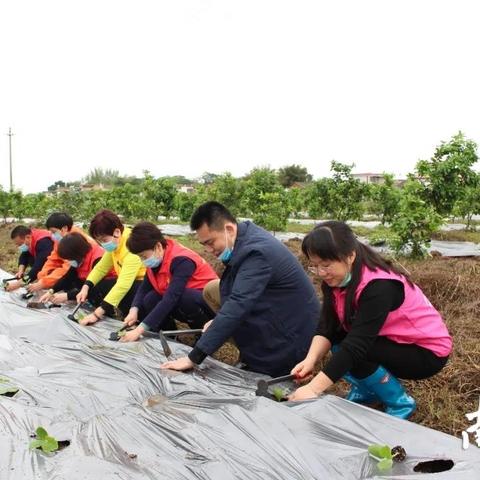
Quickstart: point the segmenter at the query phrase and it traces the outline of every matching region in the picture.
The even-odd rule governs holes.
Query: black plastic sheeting
[[[125,344],[108,341],[109,334],[120,327],[120,322],[108,319],[90,327],[82,327],[66,318],[72,309],[28,310],[19,295],[2,292],[0,296],[0,375],[21,390],[11,398],[0,395],[0,480],[69,480],[222,479],[295,479],[426,478],[434,475],[414,473],[412,468],[420,461],[441,458],[455,461],[453,470],[435,475],[438,479],[480,479],[480,450],[474,445],[462,451],[461,440],[344,400],[327,394],[318,400],[299,403],[280,403],[255,395],[256,382],[261,376],[208,359],[197,370],[185,373],[161,370],[158,365],[165,360],[158,340],[151,339]],[[375,461],[368,457],[367,446],[373,443],[404,446],[408,455],[405,462],[396,464],[388,474],[379,475]],[[53,454],[29,449],[30,437],[39,425],[59,440],[69,440],[71,445]],[[185,355],[190,347],[170,341],[173,358]],[[0,279],[9,276],[0,270]]]

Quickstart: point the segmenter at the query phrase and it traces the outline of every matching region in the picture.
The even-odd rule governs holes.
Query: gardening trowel
[[[122,336],[123,336],[123,332],[128,331],[135,328],[135,326],[130,326],[126,324],[123,326],[118,330],[110,333],[109,340],[114,341],[119,341]]]
[[[31,301],[26,304],[27,308],[36,309],[46,309],[57,308],[61,308],[61,305],[56,304],[52,303],[47,303],[32,301]]]
[[[74,317],[76,316],[75,315],[82,305],[82,303],[79,303],[75,308],[72,313],[67,316],[68,319],[73,321],[77,323],[78,323],[78,319]]]
[[[166,339],[166,336],[170,336],[177,337],[175,336],[190,334],[201,335],[203,331],[202,329],[187,329],[183,330],[176,330],[164,331],[160,330],[159,332],[144,332],[143,336],[154,338],[159,338],[165,356],[168,357],[172,354],[171,350]]]
[[[285,376],[277,377],[273,378],[269,380],[263,380],[265,379],[258,380],[257,384],[257,388],[255,394],[257,396],[263,396],[271,399],[271,395],[268,391],[268,387],[272,385],[286,381],[293,380],[299,377],[295,374],[290,374]]]

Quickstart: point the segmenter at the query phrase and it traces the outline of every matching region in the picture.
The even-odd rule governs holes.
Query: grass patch
[[[432,235],[432,239],[438,240],[453,241],[466,241],[476,243],[480,243],[480,231],[452,230],[454,231],[440,231],[436,232]]]

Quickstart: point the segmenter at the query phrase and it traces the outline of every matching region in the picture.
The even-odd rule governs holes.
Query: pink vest
[[[373,271],[364,266],[361,279],[355,293],[354,308],[358,306],[358,300],[363,290],[370,281],[377,279],[388,279],[400,281],[404,287],[405,299],[401,306],[387,315],[385,322],[378,335],[385,336],[396,343],[415,344],[430,350],[439,357],[444,357],[450,354],[452,347],[452,339],[440,314],[432,305],[417,285],[411,286],[404,276],[392,272],[388,272],[378,269]],[[347,331],[351,328],[345,322],[344,316],[346,289],[334,288],[333,290],[335,309],[343,328]]]

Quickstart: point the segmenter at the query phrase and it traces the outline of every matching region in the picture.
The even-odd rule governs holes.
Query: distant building
[[[357,173],[352,175],[354,178],[359,180],[364,183],[373,184],[380,184],[384,182],[384,178],[383,174],[379,173]]]
[[[177,186],[177,191],[184,193],[193,193],[194,191],[194,186],[191,184],[183,184]]]

